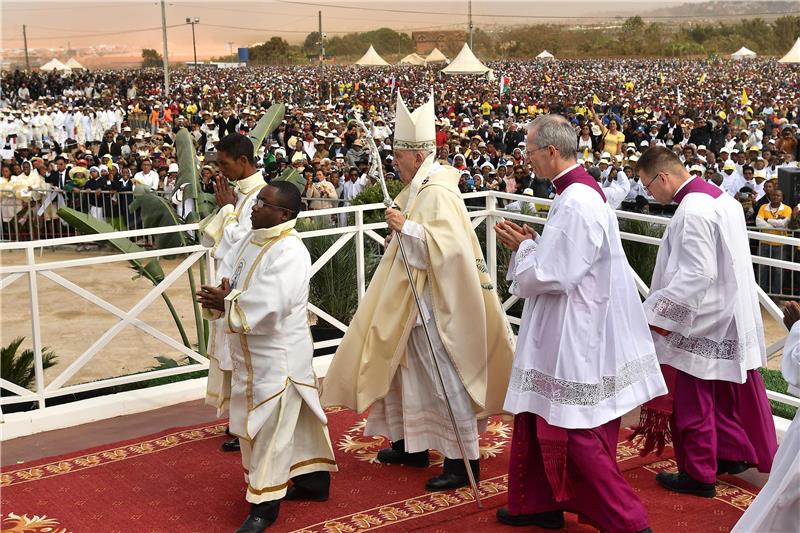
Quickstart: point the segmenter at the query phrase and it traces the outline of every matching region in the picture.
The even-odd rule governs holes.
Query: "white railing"
[[[41,262],[34,251],[46,247],[100,242],[113,238],[139,238],[152,235],[197,230],[195,224],[152,230],[139,230],[37,241],[0,244],[0,252],[23,251],[26,259],[23,265],[0,266],[0,291],[21,278],[27,278],[30,293],[31,329],[35,359],[35,390],[31,391],[4,380],[0,384],[4,389],[16,395],[0,397],[0,406],[25,402],[36,402],[41,413],[61,408],[46,405],[46,400],[67,394],[103,389],[111,386],[151,380],[155,378],[184,374],[207,368],[209,361],[197,351],[192,350],[139,319],[138,315],[202,257],[210,259],[208,251],[200,246],[146,251],[133,254],[120,254],[53,262]],[[120,319],[81,355],[46,385],[42,365],[41,319],[37,283],[40,278],[47,278]],[[184,254],[185,259],[127,313],[84,287],[76,285],[57,273],[59,269],[157,257]],[[192,360],[192,364],[167,369],[115,377],[65,387],[66,382],[103,350],[114,350],[109,344],[116,334],[129,324],[165,343]],[[365,223],[365,214],[374,211],[384,212],[382,203],[303,212],[300,218],[329,217],[335,219],[341,214],[353,214],[354,225],[301,232],[302,239],[339,234],[339,239],[311,266],[313,276],[351,240],[355,239],[356,261],[356,284],[359,303],[366,289],[365,242],[368,238],[382,245],[383,237],[375,231],[386,227],[385,222]],[[498,207],[498,199],[519,200],[527,197],[492,191],[464,194],[464,199],[485,198],[485,206],[468,212],[474,229],[485,223],[486,239],[485,254],[490,275],[496,282],[498,269],[497,243],[493,225],[502,218],[544,225],[546,219],[538,214],[533,216],[504,210]],[[784,335],[767,348],[769,356],[781,351],[786,339],[782,310],[759,288],[759,301],[784,330]],[[635,220],[661,226],[668,224],[668,218],[622,211],[617,211],[619,219]],[[753,257],[753,262],[783,269],[790,272],[800,272],[800,264],[776,259]],[[344,333],[348,326],[317,305],[310,305],[311,311]],[[749,232],[750,239],[776,241],[800,247],[800,239]],[[658,246],[660,238],[622,232],[622,239]],[[800,399],[769,391],[768,398],[782,403],[800,407]],[[332,356],[315,357],[315,368],[322,377]],[[184,384],[176,383],[157,387],[159,393],[167,394],[186,389]],[[315,348],[329,348],[340,344],[341,338],[314,343]],[[645,297],[650,288],[634,273],[638,290]],[[516,303],[518,297],[510,296],[503,303],[503,309],[507,311]],[[193,395],[201,398],[204,380],[198,380]],[[81,422],[64,419],[59,427],[66,427]],[[536,198],[535,205],[550,205],[553,201]],[[518,317],[509,315],[510,323],[519,324]],[[208,262],[211,277],[213,261]],[[11,422],[11,415],[7,415],[5,422]]]

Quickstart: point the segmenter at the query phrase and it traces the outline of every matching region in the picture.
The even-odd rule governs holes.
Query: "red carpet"
[[[244,520],[248,507],[244,499],[245,488],[238,455],[219,452],[219,445],[225,438],[223,424],[171,430],[160,434],[58,457],[44,459],[19,470],[5,469],[0,476],[3,532],[99,533],[232,532]],[[349,411],[330,412],[329,421],[340,472],[333,474],[332,499],[325,503],[283,502],[278,522],[269,531],[315,533],[351,533],[368,530],[449,532],[502,531],[509,533],[517,530],[500,525],[493,519],[496,508],[506,504],[507,449],[512,426],[498,417],[493,419],[482,439],[481,486],[484,509],[479,511],[468,488],[441,494],[425,492],[424,481],[439,472],[438,464],[426,470],[375,464],[376,451],[386,445],[380,437],[363,437],[363,419]],[[661,490],[654,481],[655,472],[675,466],[671,459],[640,458],[622,435],[617,454],[621,469],[646,504],[653,529],[659,532],[729,531],[758,490],[733,476],[718,484],[718,498],[710,500],[677,495]],[[569,514],[566,531],[595,531]]]

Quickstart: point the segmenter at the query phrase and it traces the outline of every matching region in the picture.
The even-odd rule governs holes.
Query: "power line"
[[[403,14],[442,15],[449,16],[464,15],[460,12],[441,12],[417,10],[406,10],[385,8],[335,5],[323,3],[294,0],[275,0],[280,3],[348,10],[369,11]],[[532,15],[510,14],[484,14],[472,13],[472,17],[491,18],[531,19],[566,20],[574,19],[593,20],[609,20],[623,17],[617,16],[599,17],[595,15],[590,16],[562,15]],[[720,14],[704,18],[741,17],[747,17],[773,15],[787,15],[800,14],[799,10],[783,12],[759,12],[743,14]],[[640,16],[644,19],[691,19],[703,18],[696,15],[675,15],[671,16],[661,15],[650,16],[645,14]]]
[[[159,26],[159,27],[128,30],[123,30],[111,32],[89,32],[73,35],[64,35],[52,36],[48,35],[40,37],[29,37],[28,40],[39,40],[62,39],[70,39],[88,37],[92,37],[109,36],[125,34],[155,31],[161,31],[163,27]],[[15,41],[22,40],[22,38],[10,38],[2,37],[1,41]],[[184,24],[168,25],[167,28],[175,28],[184,27]]]

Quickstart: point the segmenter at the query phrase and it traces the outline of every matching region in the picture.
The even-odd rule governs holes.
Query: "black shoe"
[[[701,497],[712,498],[716,496],[715,484],[702,483],[695,480],[684,472],[675,473],[661,472],[656,475],[656,481],[663,487],[671,491],[693,495]]]
[[[404,440],[399,440],[392,443],[391,447],[379,451],[377,455],[378,461],[385,464],[398,464],[420,468],[427,468],[429,465],[429,454],[428,450],[421,452],[409,453],[404,450]]]
[[[445,458],[443,468],[442,474],[428,480],[426,484],[426,489],[430,491],[441,491],[455,489],[469,485],[469,479],[462,459],[453,459]],[[470,464],[476,483],[479,481],[479,460],[471,460]]]
[[[717,462],[718,466],[717,475],[726,474],[731,474],[733,475],[742,473],[752,467],[749,463],[742,461],[734,461],[722,459],[718,459]]]
[[[510,514],[507,508],[503,507],[497,510],[496,515],[497,520],[504,524],[512,526],[529,526],[534,525],[544,529],[560,529],[564,527],[564,511],[554,511],[530,514],[526,514],[514,515]]]
[[[224,433],[230,437],[234,436],[230,433],[230,426],[228,425],[226,425]]]
[[[327,490],[325,493],[319,493],[311,491],[302,487],[295,486],[293,485],[287,489],[286,495],[284,496],[283,500],[304,501],[323,502],[329,500],[329,494]]]
[[[249,515],[245,521],[234,533],[261,533],[274,523],[275,519],[270,520],[265,518]]]
[[[236,452],[240,451],[240,444],[238,438],[234,438],[221,444],[221,450],[225,452]]]
[[[277,519],[280,506],[280,500],[276,500],[251,505],[250,513],[245,521],[234,533],[262,533],[268,527],[274,523]]]

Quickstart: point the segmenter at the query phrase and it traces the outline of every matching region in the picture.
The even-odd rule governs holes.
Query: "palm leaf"
[[[302,195],[305,190],[306,181],[297,171],[294,167],[287,167],[279,177],[273,179],[272,181],[287,181],[293,184],[299,190]]]
[[[193,138],[186,128],[181,128],[178,132],[175,140],[177,159],[179,170],[175,185],[176,189],[181,189],[184,200],[190,199],[194,201],[194,208],[187,218],[186,222],[196,222],[210,214],[216,207],[216,201],[214,195],[203,192],[200,180],[200,165],[197,157]]]
[[[25,337],[17,337],[8,345],[0,349],[0,377],[10,382],[27,389],[31,389],[35,381],[35,374],[34,353],[32,349],[25,349],[18,356],[17,353]],[[57,357],[53,351],[47,347],[42,348],[42,365],[45,370],[53,366],[57,363]]]
[[[58,209],[58,216],[81,234],[92,235],[117,232],[114,227],[87,214],[65,207]],[[130,265],[141,275],[149,279],[156,285],[164,279],[165,275],[158,260],[154,259],[146,264],[139,260],[129,260]],[[126,238],[111,238],[105,242],[123,254],[142,252],[146,250]]]
[[[182,219],[178,216],[170,202],[165,198],[152,192],[146,187],[137,185],[134,190],[134,201],[130,204],[129,210],[139,210],[143,228],[159,228],[184,224]],[[189,242],[188,236],[183,232],[172,232],[174,233],[160,234],[155,236],[156,247],[160,249],[186,246]]]
[[[271,106],[261,118],[253,129],[249,132],[248,137],[252,141],[254,148],[254,157],[257,156],[259,148],[263,142],[278,126],[283,119],[285,112],[285,105],[282,103],[276,103]]]

